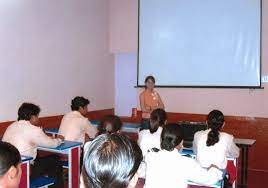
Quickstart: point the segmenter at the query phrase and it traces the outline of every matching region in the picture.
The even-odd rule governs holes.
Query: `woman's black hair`
[[[165,111],[166,110],[160,109],[156,109],[152,111],[150,115],[150,128],[149,126],[150,133],[153,133],[157,131],[159,127],[163,127],[167,119],[167,115]]]
[[[99,135],[107,133],[110,133],[108,134],[119,132],[117,131],[121,130],[122,125],[122,121],[121,120],[118,116],[114,115],[106,115],[108,116],[104,116],[104,117],[101,121],[99,126],[98,127]]]
[[[17,148],[10,144],[9,143],[0,141],[0,177],[2,177],[12,166],[17,167],[17,166],[21,161],[21,157],[19,152]]]
[[[154,83],[155,83],[155,78],[154,77],[150,75],[151,76],[147,76],[145,79],[145,83],[150,80]]]
[[[24,103],[19,107],[18,114],[18,120],[24,120],[28,121],[30,120],[32,116],[38,116],[41,110],[40,111],[40,107],[34,104],[30,103]]]
[[[80,106],[81,107],[83,108],[89,104],[90,102],[89,100],[81,96],[78,96],[74,98],[71,102],[71,107],[72,111],[78,111]]]
[[[160,143],[161,149],[163,149],[169,151],[173,151],[175,147],[179,145],[183,139],[181,131],[180,126],[176,124],[169,124],[165,125],[162,131],[161,136],[161,145]]]
[[[84,159],[84,163],[82,172],[85,185],[85,187],[92,188],[127,188],[130,181],[137,171],[143,158],[142,152],[137,143],[131,140],[125,136],[115,133],[113,134],[103,134],[94,139],[90,145],[88,150],[85,155]]]
[[[219,132],[222,127],[224,123],[224,116],[222,112],[218,110],[213,110],[208,114],[207,121],[208,126],[211,130],[210,132],[209,130],[208,137],[206,143],[207,146],[212,146],[218,142],[219,140]]]

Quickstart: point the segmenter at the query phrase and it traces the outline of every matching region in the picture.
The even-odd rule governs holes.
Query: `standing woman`
[[[165,108],[161,98],[159,94],[155,90],[154,88],[155,84],[155,78],[152,76],[147,76],[145,80],[145,89],[140,95],[140,104],[142,113],[142,117],[141,130],[144,129],[149,129],[150,123],[150,115],[152,111],[158,108],[164,109]]]

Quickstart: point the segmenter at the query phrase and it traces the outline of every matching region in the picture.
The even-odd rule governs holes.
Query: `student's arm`
[[[227,143],[227,147],[228,151],[227,156],[230,157],[238,158],[239,156],[239,151],[240,153],[238,146],[235,144],[233,136],[229,136],[231,137],[227,140],[229,140]]]
[[[160,93],[157,93],[159,102],[159,104],[158,108],[165,109],[165,107],[163,102],[159,94]]]
[[[193,145],[192,148],[194,153],[197,154],[197,139],[198,135],[197,137],[197,131],[194,135]]]
[[[138,138],[137,142],[140,147],[140,145],[143,135],[143,131],[140,131],[138,134]]]
[[[141,93],[139,99],[140,97],[140,103],[141,111],[144,112],[150,113],[151,112],[151,108],[150,110],[147,106],[146,108],[145,101],[145,99],[143,93]]]
[[[97,128],[93,126],[90,122],[90,120],[89,122],[86,118],[83,124],[85,131],[89,138],[95,138],[98,132]]]
[[[208,170],[204,168],[201,167],[194,159],[188,158],[186,163],[188,168],[187,173],[188,171],[188,180],[192,181],[199,184],[206,185],[212,185],[216,183],[220,180],[222,180],[222,172],[218,169],[214,167],[212,167]]]
[[[37,127],[32,131],[31,136],[32,136],[32,140],[35,144],[39,146],[50,147],[56,147],[60,145],[62,141],[62,140],[58,138],[54,138],[56,139],[50,137],[45,134],[41,128]]]

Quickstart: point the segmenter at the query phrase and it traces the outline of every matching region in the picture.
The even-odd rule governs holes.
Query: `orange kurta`
[[[146,90],[144,91],[139,95],[144,97],[144,101],[146,109],[148,109],[152,110],[158,108],[160,104],[160,100],[159,96],[157,92],[153,90],[153,91]],[[150,119],[150,113],[148,112],[142,112],[142,118],[148,119],[149,117]]]

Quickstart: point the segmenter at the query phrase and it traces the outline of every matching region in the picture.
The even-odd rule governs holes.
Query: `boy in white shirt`
[[[194,159],[183,156],[178,152],[182,147],[182,137],[179,126],[175,124],[169,124],[164,126],[161,136],[161,150],[154,148],[145,156],[146,170],[145,188],[162,188],[166,187],[171,188],[187,188],[189,180],[203,185],[212,185],[222,179],[222,172],[214,166],[210,167],[208,170],[201,167]]]
[[[33,157],[34,161],[31,166],[32,176],[31,174],[31,179],[34,179],[42,175],[48,175],[48,176],[56,179],[55,187],[59,188],[63,187],[62,166],[59,160],[59,157],[55,155],[51,155],[44,157],[37,157],[37,146],[53,147],[57,147],[62,143],[62,139],[54,139],[46,135],[41,128],[37,127],[39,120],[38,115],[39,117],[40,110],[39,106],[29,103],[23,103],[20,107],[18,111],[18,120],[10,125],[5,132],[2,140],[10,143],[15,146],[19,150],[20,154],[26,156]]]
[[[160,136],[162,131],[162,127],[166,124],[167,119],[167,115],[164,109],[156,109],[154,110],[153,110],[150,116],[150,125],[149,129],[143,130],[139,132],[138,139],[138,143],[143,153],[143,155],[144,157],[151,148],[156,148],[160,149]]]
[[[216,165],[221,169],[225,169],[227,165],[227,157],[231,157],[236,158],[239,156],[239,149],[234,142],[234,139],[232,135],[223,132],[219,132],[225,123],[224,120],[224,116],[222,112],[217,110],[212,110],[209,114],[207,118],[207,122],[209,129],[204,131],[197,132],[194,136],[193,149],[196,153],[197,160],[201,165],[203,167],[208,167],[212,164]]]
[[[64,136],[65,140],[80,142],[84,144],[86,135],[91,138],[95,138],[95,137],[97,133],[97,128],[90,124],[89,120],[86,117],[88,110],[89,100],[78,96],[73,99],[71,103],[71,107],[72,111],[63,116],[59,130],[59,134]]]

